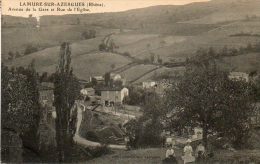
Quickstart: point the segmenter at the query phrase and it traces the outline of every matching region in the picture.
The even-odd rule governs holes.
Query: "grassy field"
[[[167,75],[171,77],[172,76],[178,75],[182,72],[183,72],[185,68],[184,67],[180,67],[170,68],[163,67],[161,68],[160,68],[146,75],[134,82],[135,83],[140,83],[146,81],[153,80],[157,77],[161,76],[162,75]]]
[[[125,78],[126,78],[127,81],[131,81],[135,79],[141,75],[157,67],[154,65],[147,65],[141,64],[130,68],[120,74]]]
[[[130,55],[137,58],[142,59],[150,57],[150,52],[152,52],[156,50],[161,48],[162,49],[168,46],[171,46],[176,44],[181,43],[186,40],[186,37],[180,36],[153,36],[155,37],[147,38],[143,39],[126,45],[120,46],[118,50],[117,51],[122,53],[126,52],[130,53]],[[143,34],[138,34],[141,35]],[[125,39],[127,39],[126,37]]]
[[[115,68],[120,67],[129,63],[130,63],[129,59],[112,53],[101,53],[97,52],[97,53],[86,54],[72,59],[72,64],[73,70],[76,76],[81,79],[87,80],[92,76],[100,76],[111,70],[112,70],[111,65],[114,64]],[[44,67],[40,67],[38,70],[41,72],[54,72],[56,67],[56,62],[55,64],[48,66]]]
[[[117,45],[120,47],[122,46],[136,43],[136,42],[148,39],[153,39],[159,36],[155,34],[133,34],[130,32],[131,33],[127,32],[126,33],[116,34],[118,35],[113,35],[112,38],[116,44]]]
[[[4,40],[2,44],[3,54],[2,58],[4,58],[6,53],[10,50],[22,52],[27,45],[32,43],[40,47],[40,51],[18,58],[13,61],[3,61],[9,66],[27,66],[34,58],[37,71],[43,72],[54,72],[57,64],[59,51],[60,42],[67,41],[71,42],[72,56],[72,65],[75,73],[79,78],[87,80],[90,76],[97,75],[102,75],[106,72],[111,70],[111,65],[115,64],[117,69],[118,68],[129,63],[131,59],[118,55],[110,53],[100,53],[97,48],[106,35],[113,33],[112,38],[118,47],[117,52],[122,53],[128,52],[133,57],[139,59],[149,59],[152,54],[159,56],[165,63],[174,60],[184,60],[188,57],[193,56],[198,48],[207,48],[212,47],[219,50],[226,46],[230,48],[246,47],[248,43],[254,44],[260,41],[260,37],[254,36],[230,36],[241,33],[260,34],[260,19],[250,19],[246,21],[242,15],[248,13],[248,9],[252,9],[252,13],[257,15],[254,4],[258,4],[258,1],[252,0],[252,4],[245,4],[242,2],[231,3],[220,0],[207,3],[200,3],[190,4],[179,8],[176,6],[167,6],[155,7],[111,14],[105,14],[106,18],[99,15],[90,15],[92,25],[86,23],[88,17],[84,15],[79,16],[81,23],[80,25],[70,25],[66,24],[66,20],[75,20],[75,16],[56,16],[58,20],[65,20],[62,25],[43,26],[39,29],[33,28],[4,28],[2,31]],[[258,67],[259,63],[252,60],[259,59],[257,55],[246,55],[244,56],[228,58],[224,60],[237,70],[250,70]],[[121,73],[129,81],[135,79],[146,72],[156,67],[152,65],[137,65]],[[81,34],[85,31],[94,28],[97,32],[97,38],[86,40],[82,40]],[[236,9],[242,9],[242,13],[235,18],[229,18],[233,21],[219,20],[216,19],[221,16],[215,14],[239,14]],[[132,21],[139,15],[143,16],[140,22],[135,23],[138,27],[128,30],[124,24]],[[155,74],[160,74],[168,70],[160,69],[146,75],[137,81],[149,80]],[[107,21],[109,23],[116,21],[122,26],[121,30],[114,27],[105,25]],[[234,6],[231,13],[227,13],[228,6]],[[183,16],[178,16],[179,13],[171,10],[177,8]],[[50,19],[46,16],[46,22],[51,21],[55,18]],[[155,9],[158,10],[159,15],[154,14]],[[213,10],[212,6],[214,6],[217,10]],[[247,61],[242,63],[239,60]],[[98,18],[99,22],[94,22]],[[193,10],[198,11],[194,14]],[[208,23],[209,19],[213,19]],[[190,21],[183,21],[188,19]],[[198,19],[200,23],[196,22]]]
[[[243,72],[248,72],[248,73],[252,71],[260,71],[260,53],[248,53],[250,54],[236,56],[234,57],[228,57],[224,58],[222,63],[224,68],[228,69],[229,70],[233,70]]]
[[[22,55],[27,45],[31,44],[35,46],[39,47],[39,49],[44,49],[44,48],[56,46],[65,41],[70,42],[75,42],[83,40],[82,35],[81,37],[82,32],[88,31],[90,29],[94,29],[97,31],[96,35],[99,36],[104,36],[111,33],[116,32],[114,33],[119,32],[119,29],[115,29],[105,28],[95,26],[75,25],[58,25],[54,26],[44,26],[39,29],[35,28],[3,28],[2,31],[2,37],[4,38],[2,41],[2,58],[7,55],[8,51],[19,51]]]

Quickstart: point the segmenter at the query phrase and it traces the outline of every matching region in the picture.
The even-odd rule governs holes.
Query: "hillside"
[[[36,46],[40,50],[51,47],[59,45],[64,41],[75,42],[84,40],[82,36],[82,33],[91,29],[95,29],[98,37],[107,35],[111,33],[117,32],[120,30],[116,29],[104,28],[94,26],[76,25],[78,26],[72,25],[59,25],[55,26],[44,26],[39,28],[31,27],[23,27],[25,28],[18,27],[6,28],[2,28],[2,37],[5,39],[2,39],[2,59],[6,59],[9,51],[15,52],[17,51],[23,54],[27,46],[30,45]]]
[[[58,24],[74,24],[78,18],[82,24],[93,24],[107,27],[112,26],[119,28],[121,27],[124,28],[126,27],[135,29],[136,28],[142,28],[146,25],[153,24],[168,24],[187,21],[192,21],[209,24],[221,23],[224,22],[238,20],[242,20],[246,18],[246,15],[254,15],[259,16],[260,12],[257,7],[260,3],[258,0],[233,0],[229,1],[221,0],[214,0],[207,2],[203,2],[193,3],[181,6],[172,6],[168,5],[162,6],[155,6],[142,9],[135,9],[127,11],[116,13],[91,14],[81,15],[50,16],[45,16],[41,18],[43,25]]]
[[[41,27],[38,29],[32,27],[24,28],[17,27],[7,28],[3,28],[2,32],[3,38],[2,46],[3,52],[2,59],[4,59],[9,51],[17,51],[22,52],[30,43],[39,46],[39,51],[25,56],[19,57],[11,61],[3,60],[9,66],[27,66],[34,58],[36,61],[36,69],[41,72],[54,72],[57,64],[60,43],[64,41],[71,41],[72,57],[72,65],[75,73],[79,78],[87,80],[90,76],[97,75],[101,75],[110,70],[113,63],[116,67],[113,69],[118,69],[132,62],[136,59],[144,59],[149,60],[153,54],[156,59],[159,55],[163,62],[183,61],[188,57],[193,56],[197,49],[212,47],[219,52],[223,47],[234,48],[246,47],[249,43],[254,44],[260,42],[260,9],[256,6],[260,6],[260,1],[256,0],[233,0],[229,1],[219,0],[213,0],[208,2],[194,3],[181,6],[155,6],[141,9],[137,9],[115,13],[105,13],[78,15],[48,16],[41,17]],[[127,81],[137,80],[138,83],[144,80],[149,80],[156,73],[154,65],[144,65],[137,64],[128,67],[121,74],[127,78]],[[258,63],[252,64],[252,61],[259,59],[259,54],[252,55],[244,55],[237,57],[230,57],[227,59],[231,65],[229,69],[233,69],[239,71],[249,71],[257,68]],[[110,37],[118,47],[114,53],[106,53],[98,51],[98,47],[106,35],[114,33]],[[90,29],[96,29],[96,38],[85,40],[82,37],[82,33]],[[166,69],[159,69],[159,74],[170,71]],[[243,63],[239,62],[240,58],[247,62]],[[123,56],[123,54],[128,53],[131,57]],[[146,76],[144,78],[140,77],[142,75]]]

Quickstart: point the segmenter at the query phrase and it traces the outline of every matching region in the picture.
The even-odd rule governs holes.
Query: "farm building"
[[[154,81],[145,81],[147,82],[143,82],[142,85],[144,89],[146,89],[156,87],[156,82]]]
[[[101,94],[101,104],[107,106],[114,106],[116,104],[122,104],[123,102],[124,97],[128,96],[129,94],[129,90],[127,88],[123,87],[118,87],[116,88],[103,88],[99,89],[99,90]]]
[[[242,72],[230,72],[229,77],[228,75],[229,79],[234,80],[243,80],[247,82],[249,82],[249,74]]]
[[[85,88],[81,89],[80,93],[84,96],[94,96],[95,94],[95,90],[92,88]]]
[[[95,79],[97,83],[104,83],[104,77],[102,76],[92,76],[94,77],[90,77],[90,82],[93,82]]]

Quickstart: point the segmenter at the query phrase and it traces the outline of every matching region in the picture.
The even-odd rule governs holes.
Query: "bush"
[[[94,30],[87,30],[89,31],[82,32],[81,36],[85,39],[89,39],[97,37],[96,36],[96,31]]]
[[[92,131],[88,131],[86,134],[85,138],[94,142],[100,142],[100,140],[96,133]]]
[[[103,43],[102,42],[99,46],[99,50],[101,51],[105,51],[106,49],[106,45]]]
[[[97,147],[91,151],[91,153],[92,157],[96,158],[97,157],[104,156],[102,155],[109,154],[111,152],[109,148],[105,145],[101,145],[100,147]]]
[[[38,50],[38,48],[37,47],[30,44],[30,45],[27,46],[24,52],[24,55],[30,54],[34,52],[37,52]]]
[[[131,56],[129,52],[125,52],[121,55],[125,56],[129,56],[127,57]]]
[[[11,51],[9,51],[8,54],[8,59],[11,60],[14,58],[14,53]]]
[[[163,137],[160,135],[162,131],[162,124],[157,120],[148,119],[144,117],[142,117],[137,120],[132,120],[126,125],[125,126],[127,133],[130,139],[129,145],[132,147],[136,148],[151,147],[156,147],[161,146],[164,142]]]
[[[129,105],[142,105],[145,99],[145,93],[144,93],[145,91],[141,88],[129,87],[129,96],[126,96],[123,101],[125,101],[123,102]]]

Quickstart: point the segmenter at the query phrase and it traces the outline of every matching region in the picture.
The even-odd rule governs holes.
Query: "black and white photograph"
[[[1,5],[1,144],[1,154],[0,163],[69,163],[106,164],[260,164],[260,0],[2,0]]]

